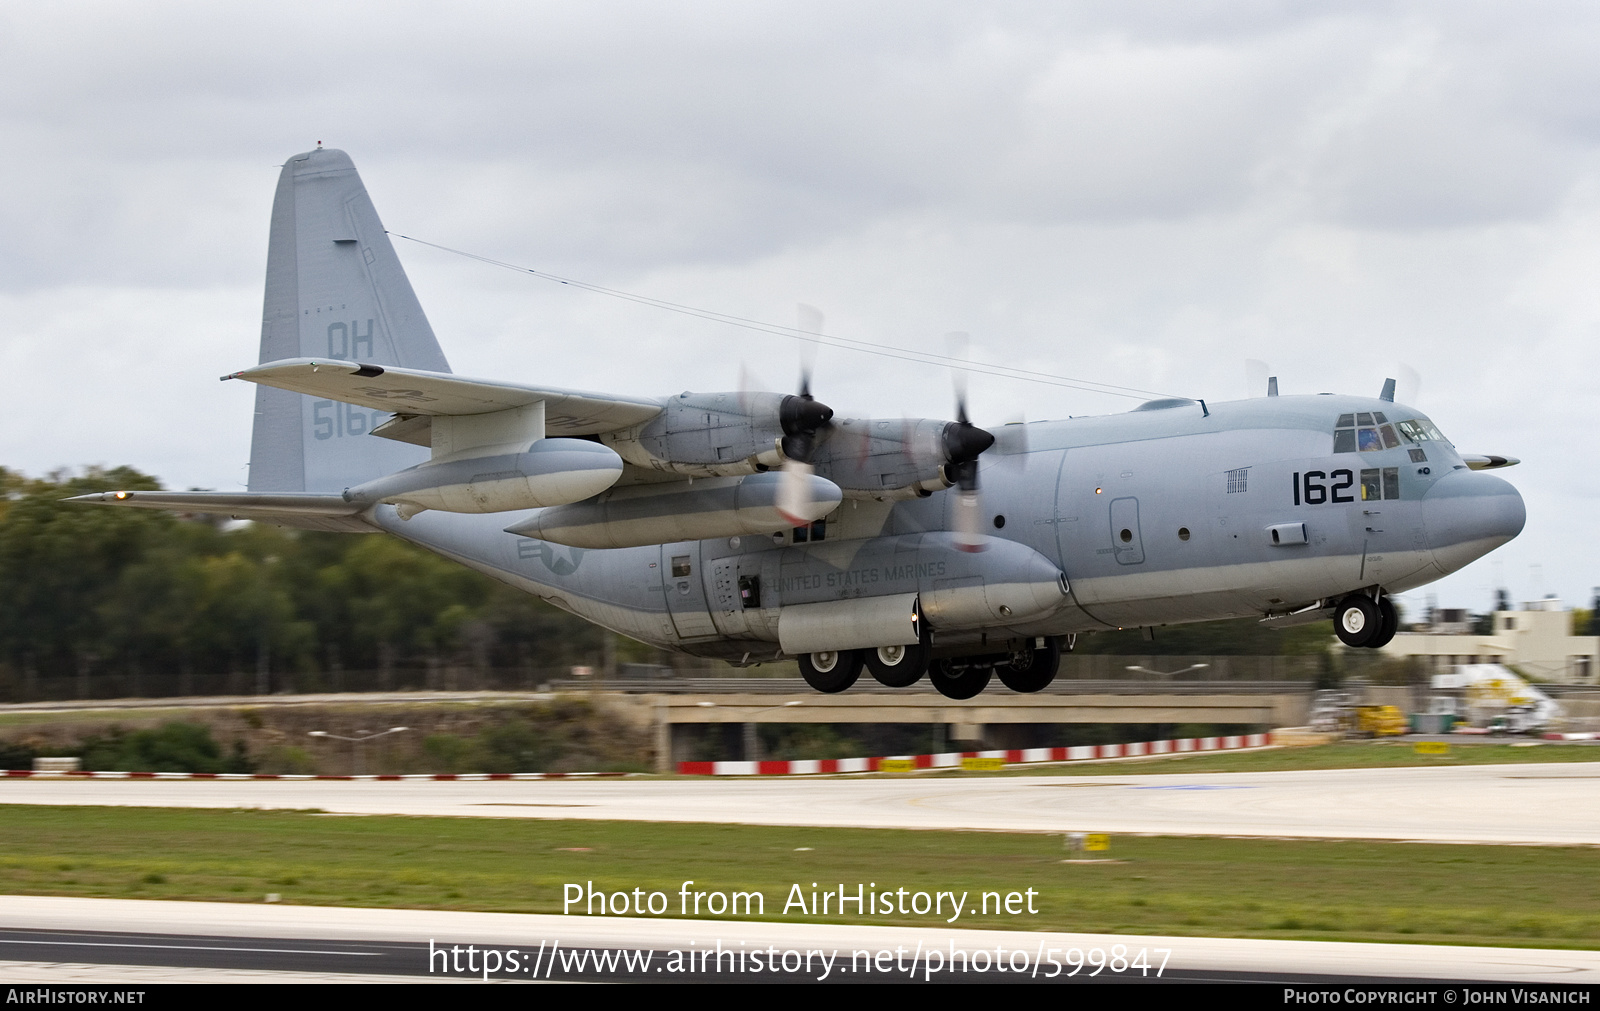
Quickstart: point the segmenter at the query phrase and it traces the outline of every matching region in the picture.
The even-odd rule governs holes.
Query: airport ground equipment
[[[1389,705],[1365,705],[1356,708],[1356,729],[1366,737],[1400,736],[1408,732],[1408,722],[1399,709]]]

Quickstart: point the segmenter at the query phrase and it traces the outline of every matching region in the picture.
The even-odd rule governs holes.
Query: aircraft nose
[[[1445,573],[1454,572],[1514,538],[1522,531],[1526,518],[1524,502],[1513,485],[1494,475],[1464,470],[1447,475],[1434,484],[1423,498],[1423,515],[1426,541],[1439,568]]]

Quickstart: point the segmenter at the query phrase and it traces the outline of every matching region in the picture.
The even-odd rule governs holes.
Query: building
[[[1415,656],[1430,660],[1434,670],[1441,671],[1459,664],[1501,663],[1514,668],[1533,681],[1594,685],[1600,665],[1600,636],[1573,636],[1572,612],[1562,606],[1562,602],[1553,598],[1525,603],[1523,611],[1494,611],[1491,635],[1472,634],[1460,611],[1434,610],[1429,623],[1416,630],[1398,633],[1382,652],[1392,656]]]

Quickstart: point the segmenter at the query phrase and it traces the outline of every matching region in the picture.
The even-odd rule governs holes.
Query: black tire
[[[1386,595],[1377,602],[1380,616],[1380,624],[1378,633],[1372,640],[1367,643],[1367,648],[1377,649],[1387,645],[1392,640],[1398,629],[1399,614],[1391,599]]]
[[[992,669],[988,667],[959,667],[952,659],[941,659],[933,662],[928,669],[929,680],[940,694],[953,700],[963,700],[975,697],[985,689],[991,680]]]
[[[1019,693],[1032,693],[1040,691],[1052,683],[1058,672],[1061,652],[1059,640],[1053,637],[1046,637],[1045,646],[1028,651],[1029,662],[1024,666],[1019,667],[1013,664],[1002,665],[996,668],[996,672],[1006,688]]]
[[[915,645],[882,647],[862,650],[865,666],[875,680],[886,687],[895,688],[909,687],[922,679],[929,666],[929,647],[925,644],[920,643]]]
[[[801,675],[808,685],[820,692],[830,694],[843,692],[858,680],[862,666],[861,652],[856,650],[828,651],[801,655],[798,660]]]
[[[1369,597],[1361,595],[1353,595],[1344,599],[1335,609],[1334,622],[1336,633],[1344,644],[1351,647],[1367,647],[1381,632],[1383,623],[1378,605]]]

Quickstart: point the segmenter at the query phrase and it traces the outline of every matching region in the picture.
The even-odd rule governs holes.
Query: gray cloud
[[[1512,476],[1548,514],[1506,551],[1508,573],[1544,557],[1547,582],[1570,595],[1593,580],[1600,553],[1559,536],[1596,494],[1586,422],[1600,406],[1592,382],[1600,307],[1591,291],[1600,208],[1600,15],[1580,4],[1267,3],[371,5],[12,5],[0,10],[0,125],[11,144],[0,171],[0,341],[15,422],[0,434],[1,463],[32,469],[95,460],[149,466],[177,484],[225,487],[238,478],[248,421],[213,380],[252,357],[275,165],[321,140],[353,154],[388,226],[426,238],[663,297],[787,323],[798,299],[823,305],[839,333],[914,346],[953,328],[972,330],[977,354],[1046,371],[1222,398],[1238,394],[1243,357],[1270,360],[1289,391],[1374,390],[1395,358],[1424,371],[1424,404],[1461,444],[1528,459]],[[401,244],[420,294],[459,369],[643,393],[732,385],[742,358],[779,387],[794,374],[792,346],[562,289]],[[889,415],[948,412],[948,377],[938,370],[824,353],[817,374],[842,408]],[[978,378],[972,388],[980,409],[1039,417],[1122,409],[1121,400]]]

